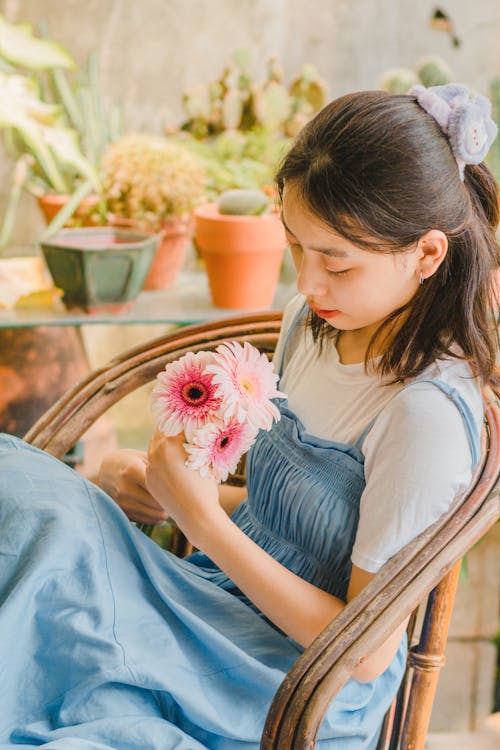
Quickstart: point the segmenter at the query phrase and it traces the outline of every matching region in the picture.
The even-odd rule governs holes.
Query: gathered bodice
[[[233,513],[232,519],[238,527],[274,558],[290,570],[311,583],[340,598],[345,600],[351,572],[350,558],[359,518],[359,502],[365,485],[362,454],[358,443],[351,445],[326,440],[308,433],[301,421],[288,407],[286,399],[276,400],[282,418],[267,432],[261,431],[247,458],[247,497]],[[231,588],[230,582],[221,580],[225,576],[203,555],[197,553],[190,558],[192,562],[205,568],[211,568],[220,586]]]

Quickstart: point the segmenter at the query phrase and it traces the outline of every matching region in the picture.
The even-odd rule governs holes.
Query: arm
[[[184,466],[185,455],[181,437],[165,438],[157,433],[151,442],[146,477],[146,485],[151,494],[163,506],[194,545],[208,555],[276,626],[306,648],[345,606],[342,601],[304,580],[287,569],[251,540],[231,520],[218,503],[218,487],[214,480],[202,477]],[[353,676],[357,679],[369,680],[381,673],[390,662],[399,644],[399,632],[366,660]],[[349,595],[354,596],[370,579],[361,573],[353,576]]]
[[[161,523],[167,520],[169,516],[165,510],[146,489],[146,478],[147,454],[142,451],[131,449],[121,449],[112,452],[106,456],[100,467],[98,475],[94,482],[102,489],[110,495],[132,521],[140,523],[153,524]],[[219,489],[219,502],[229,516],[246,496],[246,489],[242,487],[234,487],[227,485],[221,485]]]

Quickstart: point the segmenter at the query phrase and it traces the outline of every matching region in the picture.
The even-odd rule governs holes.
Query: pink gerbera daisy
[[[188,455],[186,462],[187,467],[199,471],[202,476],[213,476],[219,481],[225,481],[230,473],[234,472],[242,455],[251,447],[258,431],[246,422],[241,422],[233,417],[226,421],[211,422],[188,434],[188,442],[183,445]]]
[[[256,428],[270,429],[274,420],[279,420],[279,410],[269,399],[284,396],[276,387],[278,377],[266,355],[261,353],[246,341],[243,346],[235,341],[217,347],[216,361],[207,367],[207,371],[213,374],[215,383],[218,387],[217,394],[222,398],[227,416],[235,415],[240,422],[246,419]]]
[[[159,374],[152,395],[152,408],[157,414],[158,427],[166,436],[173,436],[187,430],[192,430],[219,416],[222,400],[218,394],[213,374],[207,371],[207,365],[214,361],[213,353],[209,352],[189,353],[167,365],[164,371]]]

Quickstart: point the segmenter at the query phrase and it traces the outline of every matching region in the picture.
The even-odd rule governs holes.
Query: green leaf
[[[21,113],[26,116],[45,124],[52,124],[56,122],[60,113],[59,108],[52,104],[47,104],[40,99],[37,82],[26,76],[16,75],[10,75],[0,72],[0,111],[8,120],[9,110],[13,109],[17,114]]]
[[[2,224],[0,228],[0,253],[3,251],[9,240],[13,230],[16,213],[23,187],[25,184],[30,171],[32,158],[25,154],[18,159],[15,165],[11,189],[7,206]]]
[[[25,24],[11,25],[0,14],[0,55],[10,63],[28,68],[32,70],[42,70],[56,67],[74,69],[76,65],[75,61],[66,49],[57,42],[39,39],[33,36],[33,30],[31,26]]]
[[[58,162],[71,167],[80,175],[84,177],[91,182],[95,190],[100,190],[100,182],[97,172],[90,162],[83,155],[78,145],[77,136],[74,130],[68,128],[58,127],[43,127],[42,131],[44,139],[54,154]]]
[[[64,70],[54,69],[50,73],[56,98],[60,101],[66,112],[71,125],[81,132],[83,125],[83,118],[77,100]]]

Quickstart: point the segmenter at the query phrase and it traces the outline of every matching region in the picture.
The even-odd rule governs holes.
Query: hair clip
[[[462,84],[448,84],[426,88],[422,85],[414,85],[408,94],[415,96],[419,105],[434,118],[448,139],[458,165],[461,180],[464,181],[464,169],[466,164],[478,164],[483,161],[498,132],[497,126],[491,117],[491,104],[488,98],[480,95],[471,98],[468,87]]]

